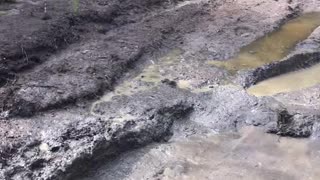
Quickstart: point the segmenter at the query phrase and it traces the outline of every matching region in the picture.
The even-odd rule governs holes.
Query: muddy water
[[[125,154],[101,169],[93,176],[87,178],[86,180],[114,180],[121,179],[134,180],[138,179],[143,180],[147,179],[152,180],[160,179],[163,180],[198,180],[203,179],[232,180],[236,179],[255,180],[268,180],[272,179],[291,180],[317,180],[320,176],[320,143],[300,139],[282,138],[280,140],[278,136],[267,134],[256,128],[244,128],[240,133],[234,134],[226,134],[204,137],[198,137],[196,136],[186,139],[173,140],[167,144],[155,145],[149,147]]]
[[[179,180],[185,179],[189,180],[210,179],[222,179],[231,180],[235,179],[258,180],[280,179],[285,180],[317,180],[320,176],[320,143],[307,140],[284,138],[280,138],[274,135],[267,134],[256,128],[245,128],[240,133],[234,134],[209,135],[205,137],[195,136],[185,139],[172,139],[169,143],[152,145],[142,149],[129,152],[100,168],[91,176],[82,180],[109,180],[126,179],[130,180],[145,179]],[[242,69],[257,67],[282,58],[300,41],[306,38],[320,23],[320,13],[310,13],[302,16],[289,22],[278,30],[246,47],[242,48],[238,56],[226,62],[212,61],[209,64],[225,68],[231,72],[235,72]],[[113,97],[120,95],[132,95],[140,91],[146,90],[156,86],[165,78],[170,79],[170,75],[166,74],[163,70],[181,63],[181,51],[172,51],[157,62],[153,62],[142,71],[139,75],[121,84],[112,92],[107,94],[99,101],[94,104],[93,109],[99,102],[111,101]],[[309,69],[291,73],[259,83],[248,90],[249,93],[259,96],[270,95],[275,93],[293,91],[320,83],[320,78],[315,78],[320,72],[320,64]],[[187,80],[178,80],[177,84],[180,88],[189,89],[191,82]],[[209,86],[196,91],[204,91],[211,90]]]
[[[209,61],[208,64],[219,67],[224,68],[228,70],[233,74],[237,72],[238,70],[254,68],[279,60],[285,57],[295,46],[299,42],[307,38],[320,24],[320,12],[311,13],[305,14],[284,24],[280,29],[267,35],[260,39],[241,49],[239,54],[235,57],[231,59],[224,61]]]
[[[99,114],[95,112],[96,107],[99,103],[112,101],[113,98],[117,96],[130,96],[140,92],[146,91],[156,87],[165,79],[174,80],[178,88],[189,90],[195,93],[199,93],[206,92],[212,90],[213,85],[209,83],[203,85],[201,81],[206,78],[209,79],[205,82],[210,81],[215,81],[209,78],[211,77],[203,74],[196,76],[202,78],[191,78],[190,76],[196,74],[198,70],[193,70],[197,67],[201,70],[199,66],[194,67],[192,66],[196,63],[189,63],[185,61],[183,55],[183,51],[179,49],[174,49],[160,57],[153,60],[149,59],[149,64],[142,69],[140,73],[133,77],[127,77],[123,79],[127,79],[126,80],[118,84],[113,91],[107,93],[99,100],[92,105],[91,109],[91,113],[99,117]],[[221,84],[226,83],[224,84],[230,83],[226,80],[219,80]],[[193,72],[187,71],[192,67]]]
[[[8,13],[5,11],[1,11],[0,9],[0,16],[5,15]]]
[[[259,83],[249,88],[248,88],[247,92],[250,94],[257,96],[269,96],[284,92],[290,92],[299,90],[319,84],[320,84],[320,64],[319,64],[309,68],[298,71],[286,74],[266,80]]]
[[[175,49],[160,58],[156,62],[150,59],[150,64],[145,67],[139,74],[132,78],[129,78],[125,81],[116,86],[114,90],[110,92],[105,95],[98,101],[94,103],[91,110],[92,114],[97,115],[94,110],[96,105],[102,102],[107,102],[112,100],[116,96],[129,96],[135,94],[139,92],[148,90],[155,87],[159,85],[163,79],[171,79],[172,77],[164,72],[165,69],[169,69],[181,62],[181,57],[182,52],[178,49]]]

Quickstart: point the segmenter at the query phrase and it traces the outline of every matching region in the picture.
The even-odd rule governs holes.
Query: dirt
[[[151,0],[115,0],[77,1],[54,0],[48,1],[42,0],[18,1],[0,3],[0,136],[2,140],[0,148],[0,179],[59,179],[76,179],[85,176],[86,172],[107,163],[123,153],[155,142],[161,144],[172,139],[187,138],[200,135],[206,143],[205,137],[223,133],[235,133],[248,126],[258,126],[264,132],[293,137],[320,138],[319,107],[311,105],[318,102],[318,86],[308,87],[297,91],[277,93],[267,97],[256,97],[248,94],[246,88],[273,77],[311,66],[319,62],[319,28],[315,29],[304,41],[292,43],[293,50],[281,55],[286,57],[272,63],[231,73],[222,67],[208,65],[207,61],[218,60],[227,62],[238,54],[242,48],[278,29],[291,20],[304,14],[320,10],[320,1],[285,0],[273,1],[241,0],[173,0],[169,1]],[[271,173],[276,178],[283,176],[280,172],[261,171],[261,173]],[[289,168],[288,179],[295,169]],[[113,179],[123,179],[121,174],[117,175]],[[226,172],[240,169],[235,166]],[[304,177],[294,174],[299,180]],[[165,179],[160,173],[158,179]],[[197,176],[198,171],[189,177]]]
[[[246,128],[237,133],[231,133],[205,137],[194,137],[187,139],[173,139],[164,144],[152,144],[145,148],[126,153],[110,162],[110,163],[98,169],[98,173],[82,179],[86,180],[123,179],[129,180],[134,179],[178,179],[176,180],[188,179],[192,180],[199,179],[225,179],[229,180],[236,179],[264,180],[269,179],[281,179],[285,180],[296,179],[317,179],[319,175],[317,169],[319,166],[319,143],[317,142],[298,139],[280,139],[276,136],[264,133],[256,128]],[[302,167],[304,171],[299,171]]]

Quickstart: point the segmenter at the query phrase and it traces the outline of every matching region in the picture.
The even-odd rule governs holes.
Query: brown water
[[[319,64],[309,68],[298,71],[282,75],[272,78],[268,79],[257,84],[247,89],[247,93],[257,96],[269,96],[284,92],[290,92],[300,90],[305,88],[314,86],[318,84],[320,84],[320,64]]]
[[[208,64],[219,67],[224,68],[228,70],[233,74],[239,70],[255,68],[272,62],[280,60],[286,56],[295,46],[296,44],[305,39],[320,25],[320,12],[311,13],[305,14],[299,17],[288,22],[282,26],[277,31],[273,32],[254,42],[249,45],[242,48],[237,56],[231,59],[224,61],[209,61]]]
[[[186,139],[181,139],[164,144],[149,147],[126,154],[112,163],[108,165],[109,168],[104,167],[92,177],[87,178],[86,180],[104,180],[108,179],[145,180],[200,180],[204,179],[225,180],[243,179],[244,180],[318,180],[320,176],[320,144],[306,140],[289,138],[280,138],[275,135],[266,134],[257,128],[251,127],[242,129],[241,133],[235,134],[223,134],[210,136],[206,137],[196,136]]]
[[[278,136],[267,134],[256,128],[244,128],[240,133],[202,136],[195,136],[185,139],[172,140],[168,143],[159,144],[127,153],[98,170],[94,175],[83,179],[88,180],[124,179],[131,180],[159,180],[195,180],[206,179],[229,180],[237,179],[254,180],[267,180],[271,179],[292,180],[318,180],[320,176],[320,143],[300,139],[284,138],[279,139]],[[244,69],[257,67],[283,58],[300,41],[304,40],[320,23],[320,13],[310,13],[288,22],[278,30],[243,48],[238,56],[226,62],[210,61],[209,64],[225,68],[233,72]],[[163,68],[169,68],[180,62],[180,51],[175,50],[160,59],[160,61],[151,64],[135,77],[117,86],[115,90],[107,94],[93,105],[106,101],[110,101],[115,95],[129,95],[152,88],[159,84],[162,79],[167,78],[171,76],[162,72]],[[287,92],[297,90],[320,83],[320,64],[311,68],[287,74],[264,81],[248,89],[248,93],[259,96],[271,95],[281,92]],[[190,90],[191,80],[178,80],[178,87]],[[210,86],[193,91],[210,91]],[[118,120],[134,118],[124,114]],[[47,149],[44,144],[41,149]]]

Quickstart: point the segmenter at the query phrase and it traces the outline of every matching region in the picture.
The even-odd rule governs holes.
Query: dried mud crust
[[[169,1],[177,5],[158,0],[104,1],[82,1],[77,16],[69,10],[73,8],[61,0],[49,1],[47,6],[49,18],[42,19],[43,15],[44,0],[7,5],[17,10],[0,17],[0,52],[1,56],[0,67],[0,107],[1,112],[0,131],[1,144],[0,151],[0,179],[71,179],[84,172],[95,163],[105,161],[121,152],[145,145],[152,142],[166,141],[175,131],[177,136],[188,136],[195,133],[201,134],[214,133],[218,131],[236,131],[239,127],[250,125],[265,127],[266,131],[290,136],[305,137],[320,130],[316,115],[297,112],[289,112],[278,102],[273,99],[261,99],[250,96],[242,88],[230,86],[214,86],[211,93],[196,94],[175,87],[171,81],[163,81],[163,84],[147,91],[130,96],[118,96],[110,102],[102,102],[94,109],[94,114],[90,113],[91,105],[88,99],[94,99],[115,86],[115,82],[139,62],[153,57],[164,49],[179,48],[184,52],[181,56],[191,65],[198,64],[208,59],[215,58],[224,59],[233,55],[243,46],[273,30],[290,17],[302,11],[300,4],[295,1],[257,1],[253,0],[225,1],[183,1]],[[197,73],[205,80],[223,74],[217,67],[209,71],[207,67],[205,73]],[[15,27],[12,33],[6,31],[10,27]],[[189,73],[180,69],[175,73]],[[240,36],[248,31],[249,35]]]

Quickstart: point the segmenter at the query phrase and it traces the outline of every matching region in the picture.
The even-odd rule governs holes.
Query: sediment
[[[0,148],[0,179],[59,179],[76,179],[96,165],[106,162],[124,152],[155,142],[165,142],[174,137],[234,132],[245,126],[259,126],[265,131],[283,136],[300,137],[319,137],[318,109],[291,108],[286,101],[279,101],[279,97],[255,97],[248,94],[245,89],[263,80],[288,72],[311,66],[320,61],[317,35],[318,29],[305,41],[299,44],[284,60],[261,67],[240,72],[234,76],[230,76],[226,70],[216,67],[209,67],[204,61],[215,59],[224,60],[236,55],[240,48],[276,29],[290,19],[304,12],[318,10],[311,8],[313,1],[260,1],[252,0],[228,1],[222,0],[216,1],[204,0],[163,2],[158,0],[104,1],[80,1],[78,11],[63,0],[43,1],[42,0],[0,4],[0,10],[6,12],[0,18],[0,136],[2,140]],[[163,66],[160,73],[162,79],[154,84],[150,82],[142,82],[146,89],[131,95],[119,94],[108,100],[101,98],[125,82],[130,81],[146,67],[161,62],[161,58],[169,54],[173,49],[179,49],[178,64]],[[186,89],[179,87],[179,81],[191,82]],[[197,92],[205,87],[209,88],[204,92]]]

